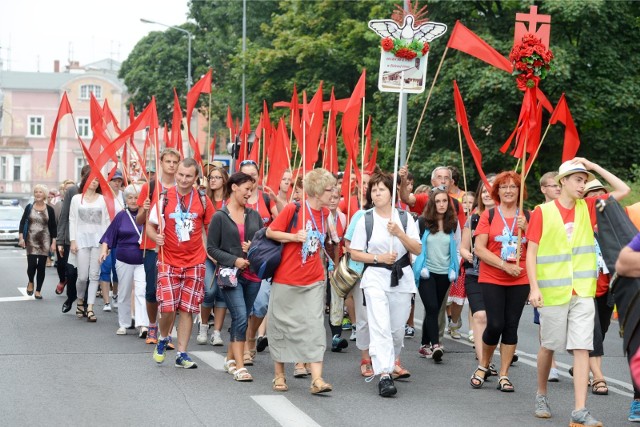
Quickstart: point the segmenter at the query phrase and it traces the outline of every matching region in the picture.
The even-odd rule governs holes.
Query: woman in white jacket
[[[380,396],[387,397],[397,394],[397,390],[391,377],[395,364],[403,345],[405,323],[411,308],[411,297],[416,291],[413,272],[410,263],[410,254],[418,255],[421,251],[421,244],[416,224],[405,211],[396,211],[392,204],[393,178],[387,174],[377,173],[372,176],[369,183],[369,193],[375,206],[358,220],[350,247],[353,260],[365,263],[366,267],[361,280],[361,288],[364,293],[368,317],[370,336],[369,352],[372,360],[374,375],[380,375],[378,389]],[[368,242],[366,225],[368,216],[372,223],[372,228]],[[401,219],[403,215],[408,217]]]

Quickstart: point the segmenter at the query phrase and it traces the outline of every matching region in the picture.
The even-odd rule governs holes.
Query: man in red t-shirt
[[[197,368],[186,352],[192,327],[192,315],[198,313],[204,296],[205,250],[203,237],[215,210],[209,198],[201,196],[194,186],[199,173],[197,164],[192,158],[186,158],[178,165],[176,176],[176,186],[168,190],[157,205],[152,208],[146,228],[147,235],[154,240],[160,249],[158,264],[158,274],[156,296],[162,315],[160,319],[160,333],[153,357],[158,364],[163,362],[176,311],[181,311],[177,329],[178,340],[175,366],[190,369]]]
[[[180,153],[176,150],[172,148],[165,148],[160,155],[160,161],[161,173],[160,178],[151,182],[152,189],[149,195],[150,183],[145,183],[142,187],[137,202],[139,209],[135,222],[139,225],[144,225],[148,217],[148,213],[150,209],[155,203],[161,193],[175,186],[175,175],[178,164],[180,161]],[[157,334],[158,330],[157,323],[158,306],[156,296],[157,269],[156,265],[157,261],[156,243],[145,234],[142,237],[140,247],[144,252],[144,261],[146,285],[145,297],[146,301],[147,312],[149,319],[149,327],[146,339],[147,344],[157,344]],[[168,349],[174,349],[173,345],[170,341]]]
[[[529,301],[540,313],[540,336],[541,344],[538,356],[538,374],[535,417],[546,418],[551,417],[547,396],[547,384],[553,352],[565,350],[573,352],[574,401],[575,407],[571,415],[571,424],[599,425],[586,408],[587,386],[589,379],[589,351],[593,349],[593,336],[595,309],[593,299],[595,295],[582,284],[577,285],[572,281],[572,293],[570,301],[564,304],[559,296],[555,301],[550,297],[557,293],[557,286],[567,286],[554,284],[553,294],[549,285],[540,290],[540,283],[553,281],[562,277],[553,277],[550,269],[543,269],[537,257],[540,244],[549,245],[552,239],[566,239],[571,243],[581,238],[573,235],[585,230],[584,224],[578,224],[575,220],[585,214],[584,209],[588,211],[590,225],[585,229],[592,234],[596,222],[595,205],[597,198],[585,198],[586,205],[576,212],[577,201],[582,198],[587,182],[593,180],[594,176],[589,171],[596,171],[613,187],[612,196],[619,200],[629,193],[630,189],[624,182],[603,168],[583,158],[576,158],[561,165],[555,182],[561,185],[561,193],[559,198],[535,209],[532,213],[527,231],[528,245],[526,264],[530,287]],[[564,224],[565,236],[556,232],[560,218]],[[552,203],[558,211],[548,210]],[[542,208],[548,213],[543,216]],[[546,301],[542,298],[546,292]],[[556,270],[561,273],[562,268]]]

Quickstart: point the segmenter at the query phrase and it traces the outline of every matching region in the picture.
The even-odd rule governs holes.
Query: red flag
[[[227,117],[226,124],[230,131],[232,131],[234,126],[232,116],[229,104],[228,106],[227,113]]]
[[[190,129],[192,113],[196,105],[201,93],[211,94],[212,74],[212,69],[209,70],[191,89],[187,94],[186,113],[189,142],[194,153],[193,158],[202,166],[202,160],[197,142],[193,136]]]
[[[269,158],[270,164],[269,172],[267,182],[267,186],[275,191],[279,188],[280,183],[283,173],[289,168],[290,158],[290,153],[288,149],[290,142],[285,123],[283,118],[281,118],[278,124],[272,146],[272,156]]]
[[[459,21],[457,20],[446,47],[459,50],[486,62],[495,67],[503,70],[509,73],[513,72],[513,66],[510,61],[498,52]]]
[[[367,166],[369,158],[370,158],[371,150],[371,141],[372,137],[371,132],[371,116],[369,115],[368,121],[364,132],[365,136],[364,158],[365,166],[365,170],[369,170]]]
[[[250,121],[249,109],[249,105],[245,103],[245,117],[240,130],[240,143],[239,152],[237,156],[236,165],[236,170],[239,170],[241,162],[247,159],[249,154],[249,146],[248,138],[251,132]]]
[[[320,136],[322,132],[323,123],[322,92],[322,82],[320,82],[318,89],[316,93],[309,104],[306,103],[306,93],[303,94],[303,107],[304,125],[306,130],[304,151],[305,155],[305,167],[307,172],[313,168],[318,159],[318,147]]]
[[[336,111],[335,104],[334,90],[332,87],[329,103],[329,117],[327,125],[326,140],[325,147],[326,153],[324,157],[323,167],[333,173],[337,173],[339,169],[337,155],[337,146],[336,123],[337,109]]]
[[[46,170],[48,171],[55,146],[57,135],[58,125],[63,116],[67,114],[73,114],[67,95],[66,90],[63,94],[61,101],[56,119],[54,123],[49,144],[48,149],[47,155]]]
[[[500,150],[503,154],[508,150],[514,138],[516,139],[516,145],[510,154],[516,158],[522,158],[525,144],[526,141],[526,151],[531,154],[536,152],[540,139],[536,140],[537,135],[539,139],[539,127],[541,127],[541,122],[538,118],[538,109],[536,101],[537,97],[536,95],[537,87],[533,88],[527,88],[525,92],[518,121],[515,129]]]
[[[290,107],[290,126],[297,142],[299,147],[301,147],[303,140],[302,130],[300,120],[300,115],[298,101],[298,96],[297,89],[295,83],[294,84],[293,92]]]
[[[550,119],[550,124],[555,124],[559,121],[565,125],[564,144],[563,148],[562,161],[563,162],[573,159],[577,152],[580,145],[580,142],[577,130],[567,103],[566,101],[565,94],[563,93]]]
[[[359,182],[361,181],[361,176],[360,171],[357,165],[359,140],[358,132],[358,128],[361,104],[365,94],[366,69],[363,69],[361,76],[353,91],[348,104],[342,117],[342,126],[343,140],[348,156],[348,163],[350,158],[354,171]]]
[[[109,106],[108,101],[109,100],[105,99],[102,109],[103,109],[103,116],[105,120],[105,124],[107,125],[112,122],[114,129],[118,135],[119,134],[123,131],[119,128],[119,123]]]
[[[184,158],[181,130],[181,125],[183,117],[179,99],[176,89],[174,87],[174,107],[173,111],[172,120],[171,137],[170,142],[167,146],[177,149],[180,153],[181,157]]]
[[[214,135],[211,142],[209,149],[209,160],[212,161],[215,157],[216,140],[216,136]]]
[[[166,147],[169,147],[170,141],[169,133],[168,131],[168,127],[166,123],[164,123],[163,126],[163,141]]]
[[[90,174],[85,184],[85,187],[81,190],[83,194],[93,180],[95,178],[99,180],[100,185],[110,218],[113,220],[115,213],[114,199],[112,190],[107,181],[100,171],[101,168],[95,160],[81,139],[79,138],[80,145],[84,153],[91,170]]]
[[[454,80],[453,84],[454,90],[454,99],[456,114],[456,120],[461,127],[470,150],[475,164],[481,178],[486,188],[490,189],[491,187],[482,168],[482,154],[471,135],[465,107],[456,81]]]
[[[366,172],[367,174],[372,175],[375,168],[377,164],[378,144],[378,141],[376,140],[375,146],[372,154],[365,166]]]

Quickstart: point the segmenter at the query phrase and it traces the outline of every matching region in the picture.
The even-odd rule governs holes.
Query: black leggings
[[[421,278],[418,290],[425,309],[425,316],[422,331],[422,345],[430,345],[439,344],[439,325],[438,320],[439,312],[448,289],[450,285],[450,282],[447,274],[441,274],[431,273],[428,279]]]
[[[29,282],[34,283],[34,277],[37,273],[36,291],[40,293],[44,280],[45,276],[46,264],[48,256],[44,255],[27,255],[27,259],[28,265],[27,270],[28,278]]]
[[[516,345],[518,337],[517,332],[520,319],[522,312],[530,291],[530,284],[508,286],[485,283],[480,283],[482,290],[486,313],[487,321],[487,325],[482,337],[483,341],[486,345],[493,346],[497,345],[502,337],[501,342],[506,345]]]

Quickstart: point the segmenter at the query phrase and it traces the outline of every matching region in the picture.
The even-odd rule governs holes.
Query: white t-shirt
[[[392,237],[387,230],[389,219],[383,218],[378,215],[374,208],[373,213],[373,227],[370,241],[367,247],[366,236],[365,215],[362,215],[356,224],[355,229],[351,242],[351,248],[363,251],[367,248],[366,253],[377,254],[381,254],[388,253],[390,248],[390,241]],[[410,265],[403,268],[403,276],[399,281],[398,286],[394,287],[390,287],[391,275],[391,271],[385,268],[369,266],[366,269],[361,280],[360,288],[377,287],[387,292],[416,293],[413,271]],[[420,242],[419,231],[415,221],[408,219],[406,234],[413,240]],[[394,237],[393,240],[393,249],[398,255],[398,260],[408,252],[399,239]],[[402,223],[398,216],[397,212],[394,212],[394,221],[402,228]]]
[[[110,219],[106,204],[103,196],[99,194],[95,201],[90,203],[82,199],[82,194],[78,194],[73,197],[70,205],[69,222],[69,231],[70,241],[75,240],[78,248],[95,247],[100,247],[99,241],[108,227]]]

